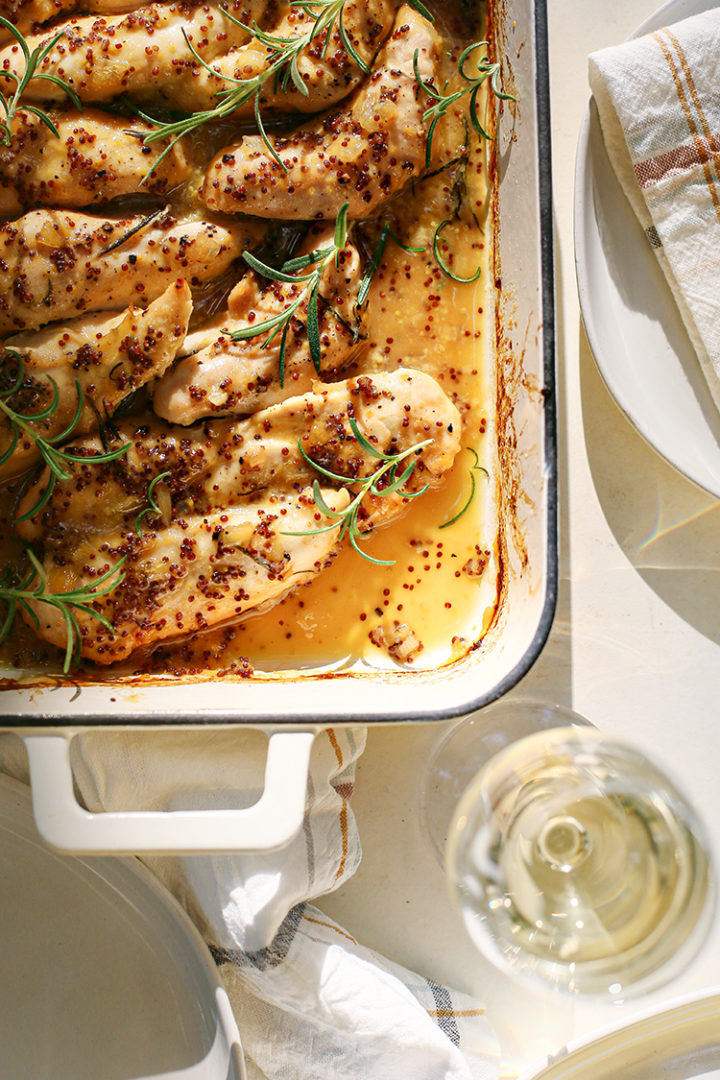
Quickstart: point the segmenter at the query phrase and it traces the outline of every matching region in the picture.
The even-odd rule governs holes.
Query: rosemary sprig
[[[469,94],[469,117],[472,127],[480,137],[488,140],[492,137],[484,130],[479,117],[478,97],[481,86],[488,80],[491,88],[496,97],[503,100],[515,100],[513,95],[503,92],[500,86],[501,66],[499,62],[491,62],[486,54],[476,61],[477,77],[467,73],[465,66],[470,56],[476,50],[489,45],[489,41],[480,41],[472,44],[462,51],[458,61],[458,73],[468,85],[448,95],[447,90],[450,83],[446,82],[441,92],[423,79],[418,69],[418,50],[414,53],[413,65],[416,82],[435,102],[423,113],[423,123],[430,121],[426,143],[426,168],[431,168],[432,142],[436,127],[440,120],[454,103]]]
[[[47,504],[57,480],[68,481],[71,475],[63,465],[71,463],[91,461],[94,465],[114,461],[129,450],[129,443],[104,453],[91,455],[79,455],[60,449],[59,445],[68,439],[76,429],[83,411],[85,401],[80,381],[75,379],[77,402],[75,412],[69,424],[55,436],[47,438],[36,432],[32,425],[47,420],[53,416],[60,402],[60,391],[54,379],[46,375],[52,391],[51,400],[45,408],[33,413],[22,413],[11,407],[7,400],[21,389],[25,377],[22,356],[14,350],[8,348],[7,353],[17,363],[17,376],[12,386],[0,394],[0,412],[4,413],[10,423],[12,431],[10,444],[0,456],[0,468],[9,460],[16,449],[21,431],[31,438],[49,470],[49,479],[38,500],[29,510],[16,519],[17,524],[33,516]]]
[[[147,494],[148,505],[137,515],[134,526],[137,536],[141,537],[141,523],[145,517],[152,514],[161,515],[162,512],[155,499],[155,488],[160,481],[170,476],[171,472],[167,470],[153,478],[148,487]]]
[[[471,489],[468,497],[462,508],[449,520],[439,525],[440,530],[446,528],[452,525],[460,519],[468,510],[474,499],[476,491],[476,482],[474,474],[477,470],[489,476],[487,470],[479,464],[479,457],[476,451],[473,447],[466,447],[475,459],[474,463],[469,470],[469,474],[471,485]]]
[[[388,239],[392,240],[401,249],[409,253],[422,253],[426,248],[408,246],[402,243],[391,230],[390,225],[386,222],[383,226],[377,243],[367,266],[359,287],[356,306],[361,307],[364,303],[367,297],[371,283],[383,257]]]
[[[320,298],[319,289],[324,272],[333,261],[338,265],[340,253],[346,248],[348,233],[348,202],[340,208],[336,221],[332,245],[286,261],[279,269],[272,268],[255,257],[248,251],[243,252],[243,259],[256,272],[269,280],[303,285],[300,292],[283,311],[265,320],[234,331],[225,330],[221,331],[235,341],[246,340],[268,333],[262,347],[268,345],[281,332],[279,362],[280,384],[284,386],[284,375],[287,337],[292,318],[307,299],[307,320],[306,325],[309,348],[315,369],[319,374],[321,361],[320,320],[318,306]],[[297,274],[299,270],[311,268],[307,274]]]
[[[38,46],[31,52],[23,35],[15,26],[4,17],[0,15],[0,26],[11,33],[19,45],[24,57],[25,69],[21,76],[11,70],[0,70],[0,76],[15,82],[15,92],[11,95],[6,95],[0,92],[0,106],[5,114],[4,119],[0,119],[0,144],[10,146],[12,139],[11,126],[22,97],[29,83],[33,80],[43,80],[51,82],[60,87],[67,95],[77,110],[82,112],[82,104],[74,90],[58,76],[38,70],[48,54],[64,35],[64,31],[60,31],[44,46]],[[58,129],[48,115],[40,107],[30,104],[22,104],[25,110],[37,116],[55,137],[59,137]]]
[[[408,0],[409,5],[431,23],[435,23],[435,18],[424,4],[419,0]]]
[[[433,254],[438,265],[444,274],[455,282],[462,284],[469,284],[475,282],[481,275],[482,268],[480,265],[471,277],[462,277],[454,273],[443,260],[440,251],[440,245],[441,241],[448,248],[448,242],[440,236],[441,231],[446,225],[450,224],[451,219],[444,219],[437,227],[434,233],[433,240]]]
[[[339,541],[347,534],[354,549],[365,559],[378,565],[394,565],[394,560],[381,560],[368,555],[358,544],[369,537],[370,531],[362,531],[358,521],[358,515],[363,501],[366,495],[381,497],[393,494],[409,499],[418,497],[428,491],[429,483],[414,493],[404,489],[415,468],[417,461],[412,462],[397,476],[398,465],[409,457],[416,454],[433,440],[427,439],[397,454],[385,454],[372,445],[359,429],[354,419],[350,417],[349,424],[359,445],[367,454],[381,462],[373,473],[364,480],[335,474],[321,466],[308,456],[298,439],[298,447],[303,458],[316,470],[329,479],[347,486],[362,485],[355,497],[343,511],[336,511],[327,506],[322,496],[318,479],[313,481],[313,492],[315,504],[320,512],[327,517],[335,519],[331,524],[317,529],[298,532],[284,532],[283,535],[318,535],[339,528]],[[388,483],[381,488],[377,485],[387,476]]]
[[[47,604],[61,613],[67,630],[67,639],[62,673],[67,674],[73,662],[78,659],[81,641],[81,631],[75,613],[79,612],[94,618],[110,633],[114,633],[114,626],[105,616],[95,610],[91,605],[94,600],[110,593],[124,580],[124,573],[120,573],[125,557],[98,577],[93,584],[65,592],[56,593],[48,590],[46,577],[43,567],[32,549],[28,547],[26,551],[30,564],[29,573],[16,585],[12,585],[10,571],[6,570],[0,579],[0,599],[5,605],[5,616],[0,627],[0,643],[7,640],[19,608],[26,612],[37,630],[39,626],[39,620],[31,602]]]
[[[294,37],[284,37],[264,32],[255,21],[249,27],[224,10],[224,16],[249,33],[270,51],[269,62],[263,70],[250,79],[239,79],[220,74],[200,56],[183,30],[186,43],[193,57],[210,73],[228,84],[228,88],[216,93],[217,104],[214,108],[200,111],[180,120],[162,124],[140,111],[142,118],[155,125],[155,130],[140,137],[145,145],[168,138],[172,140],[143,179],[146,180],[181,138],[207,123],[219,120],[253,100],[255,120],[261,137],[272,156],[284,171],[288,171],[279,156],[265,129],[260,112],[260,97],[265,84],[273,79],[275,90],[286,92],[291,84],[305,97],[310,94],[297,65],[301,54],[313,41],[324,36],[322,55],[326,55],[336,21],[342,43],[351,59],[366,76],[370,73],[370,68],[355,48],[344,26],[343,15],[346,0],[291,0],[290,6],[302,11],[314,21],[306,32]]]
[[[124,244],[135,235],[139,232],[144,229],[158,217],[169,212],[170,208],[167,205],[154,210],[142,218],[139,222],[134,225],[108,246],[97,252],[97,257],[106,255],[112,252]]]

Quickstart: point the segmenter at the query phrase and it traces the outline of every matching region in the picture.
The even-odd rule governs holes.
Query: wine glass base
[[[705,938],[714,910],[715,889],[706,835],[691,806],[672,780],[639,750],[626,741],[606,735],[567,710],[540,704],[507,700],[457,726],[440,745],[431,762],[422,811],[427,835],[444,868],[467,932],[482,954],[510,975],[576,994],[597,995],[616,1000],[659,988],[684,969]]]

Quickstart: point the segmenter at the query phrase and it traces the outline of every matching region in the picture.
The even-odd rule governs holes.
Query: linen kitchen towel
[[[251,1080],[492,1080],[498,1076],[499,1050],[481,1004],[409,971],[370,951],[309,902],[345,883],[358,866],[362,851],[349,802],[357,761],[366,744],[364,727],[323,729],[313,744],[304,824],[299,834],[283,849],[271,852],[174,857],[147,857],[143,860],[182,903],[209,945],[234,1008]],[[260,731],[86,732],[73,741],[73,767],[80,798],[90,810],[169,810],[250,805],[262,790],[267,739]],[[27,781],[22,743],[14,735],[0,735],[0,769]]]
[[[716,404],[720,409],[720,92],[720,8],[716,8],[639,38],[589,55],[589,77],[608,154],[624,190],[658,258],[677,303]]]

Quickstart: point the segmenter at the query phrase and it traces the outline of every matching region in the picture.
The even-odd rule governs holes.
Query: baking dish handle
[[[76,854],[198,853],[228,851],[265,851],[280,847],[289,842],[301,828],[304,814],[310,755],[315,733],[311,731],[273,732],[269,737],[263,791],[259,800],[247,808],[218,810],[210,809],[166,811],[90,812],[79,805],[75,796],[70,756],[71,734],[53,734],[23,735],[28,752],[33,806],[38,829],[45,842],[59,851]]]

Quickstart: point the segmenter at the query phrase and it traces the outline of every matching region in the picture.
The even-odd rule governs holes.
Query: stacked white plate
[[[522,1080],[648,1080],[720,1080],[720,989],[715,987],[698,994],[673,1001],[658,1009],[639,1015],[624,1026],[605,1030],[584,1041],[570,1044],[551,1057],[544,1066],[527,1074]]]
[[[583,124],[578,145],[575,180],[575,255],[580,305],[590,346],[603,379],[621,409],[654,449],[686,476],[715,496],[720,497],[720,418],[671,292],[656,257],[625,196],[606,153],[596,109],[591,102]],[[715,6],[717,0],[671,0],[639,27],[633,36],[648,33]]]
[[[45,846],[35,830],[27,788],[5,777],[0,777],[0,1076],[6,1080],[242,1080],[245,1076],[239,1037],[228,1000],[206,946],[180,906],[137,861],[102,857],[82,859],[60,856]]]

